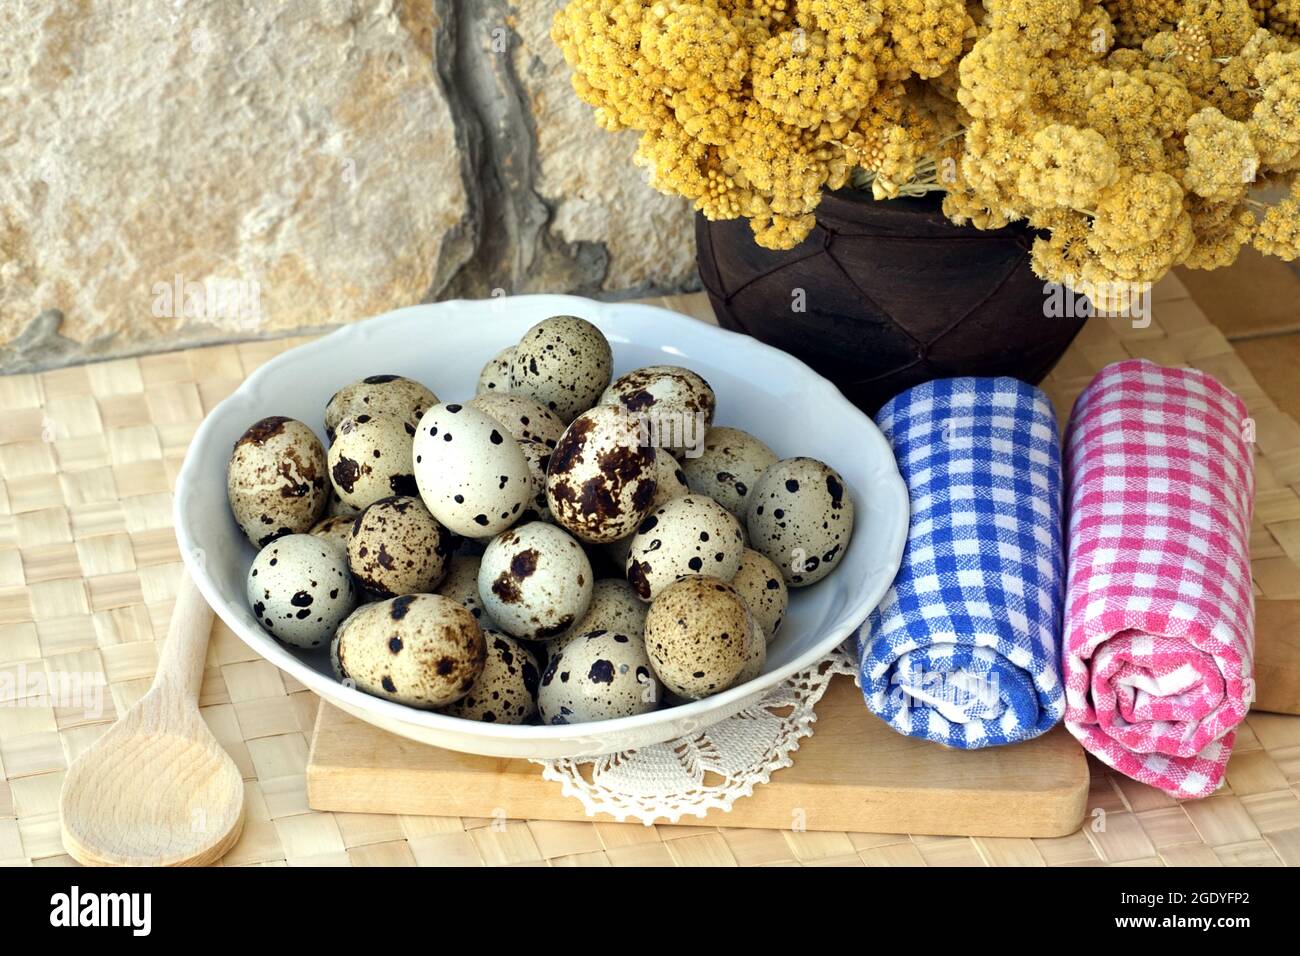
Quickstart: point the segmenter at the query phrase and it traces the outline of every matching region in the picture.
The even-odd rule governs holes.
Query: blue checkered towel
[[[861,681],[868,708],[901,733],[964,749],[1006,744],[1039,736],[1058,722],[1065,708],[1060,663],[1065,566],[1062,524],[1061,454],[1053,406],[1041,390],[1010,378],[958,378],[924,383],[895,396],[878,412],[877,423],[892,446],[911,500],[910,530],[901,568],[889,592],[857,634]]]

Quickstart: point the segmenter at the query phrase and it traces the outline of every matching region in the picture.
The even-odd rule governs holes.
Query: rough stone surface
[[[610,296],[675,290],[695,286],[690,212],[681,201],[654,193],[630,162],[635,138],[602,134],[571,91],[567,69],[548,37],[550,19],[563,0],[298,0],[275,4],[180,4],[170,0],[7,1],[0,5],[0,371],[45,367],[95,357],[327,327],[418,301],[503,291],[569,291]]]

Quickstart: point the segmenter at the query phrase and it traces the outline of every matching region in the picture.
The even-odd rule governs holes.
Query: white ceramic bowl
[[[381,728],[418,741],[465,752],[524,758],[569,757],[613,752],[665,741],[696,731],[751,704],[787,676],[813,665],[841,643],[880,601],[900,566],[908,523],[908,497],[888,444],[873,424],[829,383],[793,357],[751,339],[659,308],[553,295],[538,295],[477,301],[452,301],[407,308],[352,325],[277,356],[258,369],[202,422],[189,448],[177,484],[174,522],[187,569],[217,614],[254,650],[334,705]],[[566,726],[514,726],[474,722],[421,710],[365,694],[334,680],[326,654],[287,648],[262,629],[245,602],[245,575],[256,552],[235,525],[226,497],[226,466],[235,440],[255,421],[271,414],[294,417],[323,433],[323,408],[334,391],[353,380],[379,373],[400,373],[425,383],[445,402],[472,397],[482,365],[536,322],[555,314],[577,314],[597,324],[612,343],[616,375],[648,364],[680,364],[703,374],[718,396],[717,422],[757,434],[781,457],[804,455],[826,460],[842,474],[857,506],[854,536],[837,570],[814,586],[793,590],[790,609],[760,677],[707,699],[628,718]]]

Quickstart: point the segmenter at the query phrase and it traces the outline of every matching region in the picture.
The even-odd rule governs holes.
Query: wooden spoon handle
[[[206,652],[214,614],[188,573],[184,571],[170,621],[167,638],[160,657],[153,686],[158,689],[165,687],[182,699],[197,700],[205,666]]]

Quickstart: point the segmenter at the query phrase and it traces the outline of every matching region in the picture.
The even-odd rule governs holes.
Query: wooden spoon
[[[68,854],[85,865],[134,865],[197,866],[215,862],[237,841],[243,826],[244,788],[240,772],[211,733],[199,713],[197,703],[213,614],[188,574],[184,575],[152,687],[124,716],[70,766],[61,792],[62,840]]]

